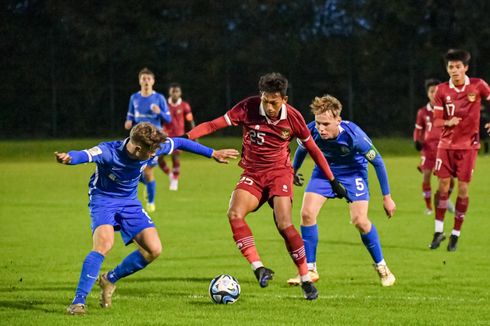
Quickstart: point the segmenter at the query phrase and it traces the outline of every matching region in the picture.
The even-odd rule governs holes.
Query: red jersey
[[[279,119],[275,121],[270,120],[266,115],[259,96],[254,96],[246,99],[240,102],[227,112],[224,117],[229,126],[243,125],[242,157],[239,165],[245,169],[262,169],[286,167],[291,166],[289,144],[295,136],[305,142],[310,136],[310,132],[306,125],[305,121],[300,112],[288,104],[284,104],[281,110]]]
[[[455,150],[470,149],[480,149],[479,134],[481,99],[490,100],[490,89],[488,85],[484,80],[477,78],[468,78],[466,75],[464,85],[458,88],[453,84],[452,80],[438,85],[435,97],[435,111],[434,118],[448,120],[455,116],[461,118],[459,124],[453,127],[443,127],[442,133],[438,148]]]
[[[414,141],[420,141],[427,144],[435,144],[436,147],[438,142],[439,142],[443,127],[436,127],[433,125],[434,119],[434,110],[429,102],[427,105],[422,107],[418,110],[417,115],[414,133]]]
[[[171,137],[174,137],[182,135],[185,133],[185,121],[192,121],[193,119],[191,108],[187,102],[180,99],[174,104],[169,97],[168,102],[168,108],[170,112],[172,120],[169,124],[165,124],[164,127],[165,132]]]

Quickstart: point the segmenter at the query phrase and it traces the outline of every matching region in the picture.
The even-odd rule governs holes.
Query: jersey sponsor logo
[[[102,149],[101,151],[100,147],[96,146],[95,147],[88,149],[89,154],[92,156],[96,156],[102,154]]]
[[[289,129],[283,129],[281,132],[281,136],[283,139],[287,139],[289,138],[291,134],[291,130]]]
[[[365,155],[366,158],[370,161],[372,161],[376,156],[376,151],[374,149],[370,149]]]
[[[451,101],[451,97],[449,96],[447,96],[446,99],[447,101]]]
[[[288,192],[288,186],[284,184],[283,183],[282,190],[284,192]]]
[[[260,125],[257,124],[255,127],[256,130],[259,130],[260,129]]]
[[[361,196],[365,194],[365,192],[361,192],[363,193],[355,193],[356,198],[357,197]]]
[[[476,93],[470,92],[472,93],[468,93],[468,100],[471,102],[475,102],[476,100]]]

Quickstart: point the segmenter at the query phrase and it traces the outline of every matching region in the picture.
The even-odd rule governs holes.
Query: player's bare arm
[[[124,126],[124,127],[126,130],[130,130],[131,129],[133,125],[133,121],[129,120],[126,120]]]
[[[69,164],[71,161],[71,157],[68,153],[60,152],[62,153],[56,152],[54,152],[57,162],[63,164]]]
[[[389,218],[393,217],[394,214],[396,210],[396,205],[392,198],[390,194],[383,196],[383,205],[385,212],[388,217]]]

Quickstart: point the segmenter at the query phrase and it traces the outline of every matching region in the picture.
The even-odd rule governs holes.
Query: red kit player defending
[[[490,88],[484,80],[477,78],[470,78],[466,76],[470,55],[467,51],[457,49],[448,51],[445,57],[446,68],[450,77],[449,81],[438,85],[435,97],[434,116],[434,126],[444,126],[438,148],[435,166],[435,172],[439,179],[439,199],[436,209],[435,232],[430,248],[435,250],[445,238],[443,231],[444,216],[447,208],[449,186],[451,176],[458,179],[458,196],[456,201],[454,225],[447,248],[448,252],[456,250],[461,228],[469,203],[468,190],[476,160],[478,150],[480,146],[479,139],[480,108],[482,99],[490,100]]]
[[[434,109],[435,101],[434,97],[436,92],[437,85],[441,82],[436,79],[427,79],[425,82],[425,88],[429,102],[418,110],[416,120],[415,128],[413,134],[413,139],[415,143],[415,148],[421,152],[421,162],[418,168],[423,173],[423,181],[422,186],[423,194],[426,206],[426,214],[430,216],[433,212],[432,202],[431,179],[435,164],[437,151],[437,147],[439,142],[443,127],[434,127]],[[448,200],[448,210],[454,213],[454,205]],[[452,177],[449,192],[449,196],[452,191],[453,185]],[[437,206],[437,201],[438,193],[436,193],[434,201]]]
[[[340,198],[346,197],[346,190],[334,177],[325,158],[313,140],[302,116],[298,111],[287,103],[287,79],[278,73],[270,73],[261,77],[259,83],[260,96],[249,97],[237,104],[223,116],[216,119],[199,125],[187,134],[189,139],[196,139],[228,126],[243,126],[242,158],[239,164],[244,170],[232,194],[228,211],[228,216],[236,245],[250,264],[261,287],[266,287],[273,276],[274,272],[264,266],[255,247],[254,238],[245,218],[249,213],[257,210],[267,201],[272,208],[276,225],[286,244],[287,249],[298,269],[304,295],[307,300],[317,299],[318,293],[309,276],[303,241],[292,222],[293,171],[291,166],[289,144],[295,137],[299,139],[331,183],[334,191]]]
[[[175,137],[185,133],[185,126],[186,122],[190,125],[190,129],[194,128],[195,125],[190,104],[182,99],[182,90],[180,84],[176,83],[172,83],[169,88],[168,104],[168,108],[171,114],[172,119],[170,123],[164,125],[164,129],[169,137]],[[164,156],[159,157],[158,162],[161,169],[169,176],[170,181],[169,190],[178,191],[178,182],[180,174],[180,150],[177,150],[172,153],[172,171],[166,164]]]

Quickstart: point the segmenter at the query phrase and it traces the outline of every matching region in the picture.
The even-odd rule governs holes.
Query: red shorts
[[[421,160],[420,167],[424,170],[432,170],[434,169],[437,153],[437,147],[438,143],[433,144],[424,144],[423,148],[421,152]]]
[[[458,181],[469,182],[472,176],[475,165],[478,152],[476,149],[462,150],[438,149],[435,167],[435,175],[441,178],[457,177]]]
[[[293,169],[288,167],[271,170],[253,170],[255,171],[246,170],[242,173],[241,177],[235,188],[244,190],[256,197],[259,201],[259,205],[257,209],[261,207],[267,200],[272,208],[273,207],[272,198],[275,196],[285,196],[290,197],[293,201]]]

